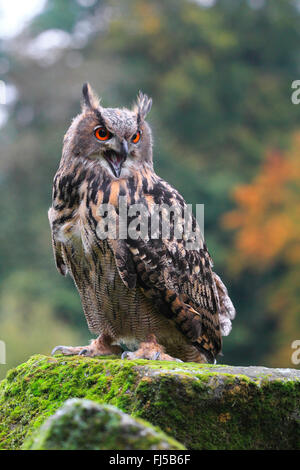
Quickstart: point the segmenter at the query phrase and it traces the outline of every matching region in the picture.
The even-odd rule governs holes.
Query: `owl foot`
[[[158,344],[154,335],[149,335],[148,339],[144,342],[140,344],[140,346],[138,350],[134,352],[124,351],[121,356],[122,359],[127,359],[131,360],[136,359],[143,359],[154,360],[167,361],[171,361],[184,362],[179,359],[173,357],[165,353],[164,347]]]
[[[76,347],[68,346],[57,346],[52,350],[51,355],[53,355],[57,352],[64,355],[80,355],[90,357],[100,356],[107,355],[117,355],[121,353],[122,349],[118,346],[112,345],[113,339],[106,335],[101,335],[96,339],[91,341],[90,345],[86,346],[80,346]]]

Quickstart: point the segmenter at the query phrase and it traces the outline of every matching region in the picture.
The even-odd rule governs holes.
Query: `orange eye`
[[[97,139],[101,141],[105,141],[110,139],[112,136],[112,134],[104,127],[99,127],[95,129],[94,134]]]
[[[133,136],[131,140],[132,140],[133,143],[138,143],[140,139],[141,135],[141,132],[139,131],[137,131]]]

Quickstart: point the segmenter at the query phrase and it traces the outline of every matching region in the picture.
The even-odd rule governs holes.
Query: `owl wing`
[[[218,297],[219,301],[219,316],[222,336],[226,336],[230,333],[232,326],[232,321],[235,317],[236,312],[232,302],[230,298],[226,287],[219,276],[213,271],[213,278],[217,292]]]
[[[142,289],[145,295],[153,300],[159,307],[161,313],[173,321],[181,332],[202,352],[212,361],[221,350],[221,332],[219,316],[220,304],[210,256],[203,241],[199,236],[200,230],[196,220],[192,216],[192,225],[195,230],[189,240],[183,238],[179,239],[175,237],[175,218],[172,217],[170,227],[170,237],[161,237],[161,230],[162,225],[160,222],[160,235],[156,238],[150,233],[151,229],[148,223],[148,236],[135,239],[129,236],[124,240],[113,240],[109,242],[114,254],[119,273],[125,284],[129,287],[136,285]],[[178,192],[159,178],[152,192],[147,194],[142,201],[147,205],[149,215],[155,211],[155,204],[166,204],[182,212],[187,207],[183,199]],[[197,238],[197,247],[188,248],[188,243],[195,242]]]
[[[56,265],[58,272],[64,276],[66,276],[67,272],[67,268],[64,261],[63,256],[62,244],[56,239],[54,230],[53,229],[53,225],[52,225],[55,219],[55,212],[51,207],[48,212],[48,216],[50,224],[51,231],[52,245],[53,253]]]

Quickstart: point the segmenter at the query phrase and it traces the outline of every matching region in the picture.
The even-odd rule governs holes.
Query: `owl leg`
[[[150,334],[145,342],[140,343],[140,346],[138,350],[134,352],[124,351],[121,357],[123,359],[130,359],[128,360],[137,359],[159,360],[168,361],[173,361],[182,362],[181,360],[173,357],[165,353],[164,347],[158,344],[156,338],[154,334]]]
[[[53,355],[58,352],[64,355],[80,355],[92,357],[96,356],[111,355],[117,355],[121,353],[122,349],[116,345],[112,345],[113,340],[110,336],[106,334],[102,334],[97,338],[91,341],[90,345],[86,346],[70,347],[72,346],[57,346],[52,350],[51,355]]]

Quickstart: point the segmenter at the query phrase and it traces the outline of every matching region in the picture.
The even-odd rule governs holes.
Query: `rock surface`
[[[53,357],[33,356],[29,361],[10,371],[0,386],[0,449],[21,448],[25,437],[30,438],[31,434],[69,398],[85,398],[100,403],[113,405],[135,417],[140,417],[157,426],[190,449],[300,449],[300,371],[295,369],[270,369],[263,367],[241,367],[142,360],[128,361],[113,357],[90,358],[57,356]]]
[[[134,418],[110,405],[100,405],[90,400],[80,399],[68,399],[61,408],[43,424],[34,437],[30,437],[24,444],[23,448],[29,450],[154,450],[181,450],[185,447],[141,419]]]

